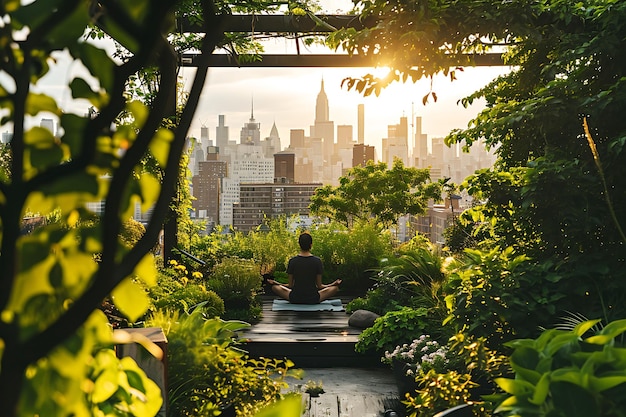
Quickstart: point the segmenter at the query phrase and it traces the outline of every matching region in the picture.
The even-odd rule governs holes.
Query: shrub
[[[180,312],[190,311],[196,308],[200,308],[203,313],[208,317],[222,317],[225,311],[224,302],[214,291],[206,289],[203,285],[197,284],[188,284],[177,289],[171,293],[154,301],[154,305],[157,309],[164,310],[176,310]]]
[[[211,274],[207,282],[207,287],[217,293],[224,301],[227,316],[231,311],[240,310],[248,310],[256,303],[255,296],[261,288],[262,278],[260,274],[258,264],[253,260],[234,258],[225,258],[212,269]]]
[[[358,352],[375,352],[382,353],[387,350],[393,350],[396,346],[411,342],[416,337],[424,333],[429,324],[428,318],[429,310],[425,308],[414,308],[404,307],[399,310],[388,313],[381,317],[377,318],[373,326],[364,330],[361,334],[355,347]]]
[[[521,334],[530,334],[537,331],[539,324],[549,318],[548,314],[541,320],[532,320],[536,315],[532,310],[545,303],[554,295],[547,294],[539,283],[524,276],[522,266],[528,259],[523,255],[516,255],[512,248],[496,248],[486,251],[466,249],[465,257],[451,274],[448,283],[449,294],[445,298],[450,313],[445,322],[450,322],[457,330],[464,329],[469,333],[477,337],[484,337],[493,349]],[[529,285],[528,293],[520,288]]]
[[[196,272],[190,274],[185,266],[175,261],[170,261],[169,267],[160,269],[157,279],[157,285],[148,288],[148,293],[152,301],[153,309],[166,309],[175,310],[180,312],[189,311],[199,306],[208,317],[222,317],[225,311],[224,302],[218,294],[211,290],[207,290],[201,279],[201,275]]]
[[[313,252],[322,259],[325,271],[324,276],[328,282],[338,278],[343,280],[342,289],[356,293],[363,293],[372,285],[371,276],[371,270],[378,265],[378,260],[392,253],[392,240],[390,234],[371,222],[357,222],[350,230],[338,223],[332,222],[328,224],[319,225],[310,232],[313,238]]]
[[[288,388],[285,377],[299,374],[292,369],[293,365],[290,361],[267,359],[254,360],[235,345],[235,332],[249,325],[241,322],[231,322],[215,319],[206,320],[199,311],[195,310],[190,314],[174,312],[156,312],[147,325],[163,328],[168,340],[168,397],[170,414],[178,416],[213,416],[220,412],[233,409],[236,415],[252,415],[261,408],[282,398],[281,390]]]

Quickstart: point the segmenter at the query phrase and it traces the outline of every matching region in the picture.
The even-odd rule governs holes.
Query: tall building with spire
[[[249,122],[245,123],[241,130],[240,137],[240,144],[250,144],[259,145],[261,144],[260,133],[260,123],[256,123],[254,116],[254,104],[252,100],[251,111],[251,116]]]
[[[330,163],[334,148],[334,143],[335,139],[334,132],[334,122],[329,120],[329,104],[327,96],[324,89],[324,81],[322,78],[321,83],[321,87],[316,100],[315,120],[310,133],[311,138],[316,138],[321,139],[322,143],[323,154],[322,156],[324,160]]]
[[[274,154],[278,153],[282,150],[280,138],[277,127],[275,122],[274,122],[270,131],[269,136],[265,138],[262,144],[264,155],[269,158],[273,157]]]

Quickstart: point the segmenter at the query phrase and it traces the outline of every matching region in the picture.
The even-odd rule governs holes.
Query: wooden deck
[[[239,335],[246,340],[245,349],[249,351],[252,357],[290,358],[299,367],[321,367],[344,366],[373,367],[381,366],[379,356],[364,355],[356,353],[354,347],[362,330],[348,325],[349,316],[346,312],[318,311],[312,312],[272,311],[273,296],[262,296],[263,304],[263,316],[261,321]],[[344,305],[348,302],[350,298],[341,298]]]
[[[302,392],[307,381],[311,380],[322,383],[325,393],[316,398],[303,393],[303,417],[383,417],[386,409],[398,403],[398,392],[390,369],[381,364],[380,357],[356,353],[354,347],[362,330],[348,325],[349,315],[345,312],[330,312],[326,311],[312,312],[272,311],[273,296],[263,296],[263,319],[239,335],[247,341],[244,347],[252,357],[288,358],[294,362],[296,367],[305,370],[302,380],[289,380],[290,390]],[[346,297],[341,299],[344,305],[351,299]]]

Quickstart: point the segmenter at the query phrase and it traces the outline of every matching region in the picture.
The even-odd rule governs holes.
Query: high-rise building
[[[274,172],[275,170],[274,179],[274,183],[293,183],[295,180],[295,154],[291,152],[284,151],[279,153],[274,154]]]
[[[364,144],[365,132],[365,121],[364,104],[358,104],[357,111],[358,115],[357,126],[357,143],[360,144]]]
[[[355,144],[353,148],[352,167],[361,166],[365,166],[369,161],[376,162],[375,152],[375,148],[376,147],[362,144]]]
[[[199,174],[192,177],[192,183],[195,200],[191,203],[199,218],[204,218],[215,224],[219,224],[220,220],[220,206],[222,186],[222,181],[228,174],[228,167],[226,162],[219,160],[219,154],[217,147],[207,147],[207,160],[199,162]]]
[[[229,140],[229,128],[225,124],[225,115],[218,115],[218,125],[216,128],[216,143],[217,147],[223,150],[227,147]]]
[[[260,226],[266,218],[276,218],[284,216],[298,215],[302,217],[308,217],[310,213],[309,207],[311,198],[315,190],[323,184],[277,184],[256,183],[252,184],[241,184],[240,189],[240,201],[233,206],[233,226],[236,230],[244,232],[253,230]]]
[[[289,148],[294,149],[299,148],[303,148],[306,146],[305,141],[305,133],[304,129],[291,129],[290,132],[290,143]]]
[[[395,125],[388,125],[388,137],[382,140],[382,147],[383,151],[382,162],[386,163],[390,167],[392,166],[395,159],[399,159],[403,162],[405,166],[408,166],[408,122],[406,117],[402,116],[400,119],[400,123]]]
[[[46,118],[42,118],[40,123],[40,127],[48,129],[54,137],[56,135],[55,122],[53,119]]]
[[[254,106],[252,102],[251,112],[251,116],[248,122],[244,124],[241,130],[240,137],[240,144],[250,144],[259,145],[261,144],[260,137],[260,123],[257,123],[254,118]]]
[[[426,168],[427,166],[426,161],[428,157],[428,137],[426,133],[422,133],[422,117],[419,116],[415,118],[415,127],[413,153],[413,165],[418,168]]]
[[[269,135],[262,143],[264,155],[269,158],[275,154],[281,151],[281,143],[280,138],[277,127],[274,121]]]
[[[323,159],[330,162],[334,147],[334,122],[329,120],[329,104],[327,96],[324,89],[324,82],[322,78],[320,91],[318,94],[316,102],[316,107],[314,124],[310,130],[310,137],[322,139],[323,146]]]

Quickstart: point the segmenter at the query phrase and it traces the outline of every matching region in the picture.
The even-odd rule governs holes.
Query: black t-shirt
[[[316,283],[316,279],[317,275],[321,275],[323,271],[323,265],[321,259],[315,256],[305,256],[297,255],[289,260],[287,268],[287,273],[293,275],[294,284],[290,296],[290,302],[301,304],[315,304],[319,303],[319,295]]]

